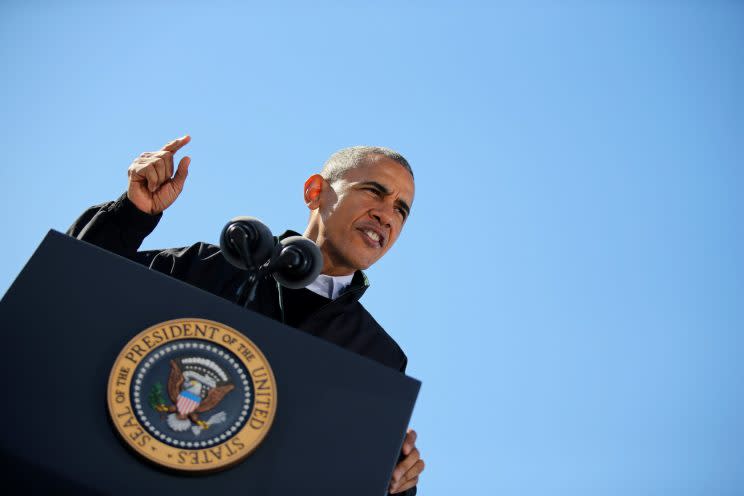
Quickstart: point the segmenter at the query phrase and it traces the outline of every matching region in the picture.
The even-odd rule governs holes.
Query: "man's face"
[[[356,270],[369,268],[390,249],[399,236],[410,210],[414,195],[414,181],[410,173],[399,163],[381,155],[372,155],[365,158],[362,163],[331,184],[324,181],[319,198],[317,236],[315,240],[323,252],[325,265],[324,272],[329,275],[339,275],[351,273]]]

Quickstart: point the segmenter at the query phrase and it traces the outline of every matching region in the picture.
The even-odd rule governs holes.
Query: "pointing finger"
[[[186,135],[178,139],[172,141],[165,145],[162,149],[164,151],[168,151],[174,154],[178,150],[185,145],[190,142],[190,135]]]

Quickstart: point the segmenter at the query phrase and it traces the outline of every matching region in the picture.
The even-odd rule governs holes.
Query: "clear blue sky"
[[[0,6],[0,166],[3,245],[0,286],[6,290],[49,228],[63,230],[89,205],[113,199],[126,189],[126,169],[134,157],[189,132],[192,164],[184,193],[143,247],[183,246],[198,240],[216,242],[223,223],[234,215],[258,215],[276,231],[303,228],[308,214],[301,197],[302,183],[335,149],[356,144],[385,145],[401,151],[414,166],[417,190],[412,215],[395,248],[368,273],[373,286],[362,301],[409,354],[409,373],[424,382],[413,420],[427,467],[420,482],[420,494],[587,495],[744,495],[744,198],[744,3],[735,1],[513,2],[485,6],[472,3],[382,2],[356,7],[350,2],[265,3],[231,2],[4,2]]]

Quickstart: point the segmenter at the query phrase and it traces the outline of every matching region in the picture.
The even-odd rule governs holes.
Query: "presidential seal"
[[[108,405],[110,416],[120,436],[133,450],[158,465],[185,471],[210,471],[225,468],[242,460],[258,447],[270,429],[276,411],[277,399],[275,378],[267,360],[254,343],[237,331],[217,322],[201,319],[177,319],[152,326],[135,336],[120,353],[111,371],[108,384]]]

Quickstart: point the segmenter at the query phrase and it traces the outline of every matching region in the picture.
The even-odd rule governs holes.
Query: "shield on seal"
[[[199,405],[201,401],[201,397],[197,394],[192,393],[188,391],[183,391],[179,394],[176,407],[180,415],[185,416],[193,412]]]

